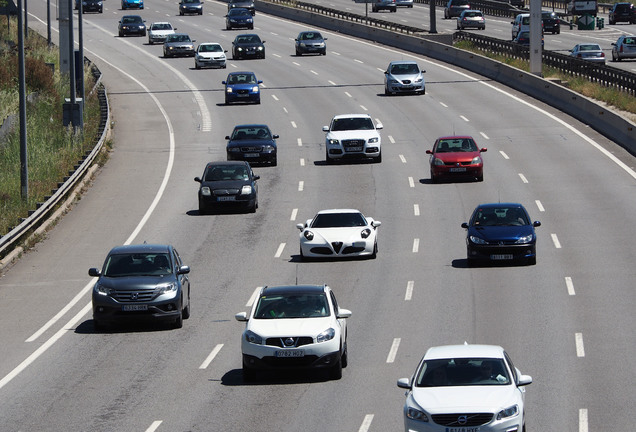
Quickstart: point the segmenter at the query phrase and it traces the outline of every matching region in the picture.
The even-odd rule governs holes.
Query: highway
[[[117,37],[117,22],[123,14],[141,14],[148,23],[167,20],[199,42],[218,41],[228,50],[239,31],[225,31],[225,3],[205,1],[203,16],[178,16],[176,1],[147,0],[145,11],[121,11],[116,0],[105,0],[104,13],[84,15],[84,52],[102,71],[112,109],[113,147],[109,160],[73,207],[40,242],[0,278],[0,335],[4,352],[0,364],[0,429],[10,431],[208,431],[352,432],[402,430],[403,390],[396,387],[397,379],[410,376],[428,346],[469,342],[503,345],[518,368],[535,380],[526,390],[527,431],[624,431],[633,428],[629,410],[635,396],[634,291],[636,158],[579,122],[531,98],[479,76],[433,60],[327,31],[328,55],[294,57],[293,38],[307,26],[256,13],[255,30],[266,42],[266,60],[229,61],[226,70],[195,70],[193,58],[163,59],[161,45],[148,46],[147,38]],[[329,284],[342,307],[354,312],[349,321],[349,364],[339,381],[327,381],[312,373],[274,376],[252,384],[242,382],[240,336],[243,326],[233,315],[247,310],[258,286],[296,283]],[[96,333],[91,320],[89,267],[100,267],[111,246],[141,242],[172,243],[192,270],[192,317],[178,330],[152,325],[119,327]],[[225,139],[235,124],[265,122],[279,137],[278,167],[255,167],[260,179],[259,209],[253,214],[198,215],[196,182],[208,160],[225,159]],[[466,267],[465,231],[460,226],[480,202],[520,201],[539,222],[537,266]],[[339,207],[356,208],[380,222],[377,259],[339,262],[300,262],[296,224],[312,217],[318,210]],[[363,112],[382,122],[383,163],[325,164],[323,128],[335,114]],[[439,135],[471,134],[486,151],[484,182],[430,183],[426,151]],[[415,59],[426,70],[427,92],[422,96],[384,97],[383,73],[390,60]],[[263,82],[261,105],[224,105],[221,81],[233,70],[253,70]],[[29,1],[29,24],[45,35],[46,1]]]

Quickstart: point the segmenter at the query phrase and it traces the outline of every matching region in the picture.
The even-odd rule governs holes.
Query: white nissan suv
[[[347,114],[343,115],[338,115],[333,118],[330,125],[323,127],[323,131],[326,132],[326,162],[331,164],[335,160],[347,158],[370,158],[377,162],[381,162],[382,158],[381,151],[381,138],[378,130],[382,129],[383,125],[379,122],[375,124],[369,115],[363,114]]]
[[[346,318],[351,317],[351,311],[339,308],[334,294],[327,285],[294,285],[292,286],[275,286],[261,288],[256,298],[258,299],[250,312],[242,312],[235,315],[236,320],[247,323],[241,338],[243,379],[249,382],[257,378],[259,370],[273,370],[286,371],[292,369],[323,368],[327,370],[331,379],[341,379],[342,369],[347,366],[347,335]]]

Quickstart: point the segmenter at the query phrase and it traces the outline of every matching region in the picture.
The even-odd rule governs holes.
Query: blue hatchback
[[[142,0],[121,0],[121,10],[125,10],[133,8],[138,9],[144,9],[144,1]]]
[[[252,72],[231,72],[228,75],[226,80],[221,82],[225,87],[225,105],[237,102],[247,102],[260,104],[260,89],[259,85],[263,82],[257,79],[255,74]]]
[[[467,232],[466,242],[467,248],[467,258],[469,265],[477,261],[501,262],[512,261],[524,261],[531,265],[536,264],[536,239],[535,228],[542,224],[538,221],[532,222],[528,213],[522,205],[517,203],[490,203],[477,206],[474,211],[469,222],[461,225]]]

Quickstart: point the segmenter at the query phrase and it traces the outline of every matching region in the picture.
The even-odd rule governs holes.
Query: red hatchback
[[[431,155],[430,160],[430,167],[431,181],[436,182],[443,177],[468,177],[476,179],[478,181],[483,181],[483,160],[480,153],[488,150],[485,148],[479,148],[472,137],[468,136],[448,136],[438,138],[435,143],[432,150],[426,150],[426,153]]]

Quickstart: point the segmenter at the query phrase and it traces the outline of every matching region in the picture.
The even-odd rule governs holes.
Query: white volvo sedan
[[[382,223],[370,217],[365,217],[359,210],[351,209],[331,209],[318,212],[313,219],[307,220],[305,224],[297,224],[296,226],[300,231],[300,259],[315,258],[344,258],[360,256],[375,258],[378,250],[377,241],[377,229]]]
[[[275,286],[261,288],[254,306],[250,312],[242,312],[235,315],[236,320],[247,323],[241,338],[243,376],[245,381],[251,381],[259,377],[259,371],[321,368],[327,370],[331,379],[341,379],[342,369],[347,366],[347,332],[346,319],[352,315],[350,310],[339,308],[334,293],[327,285],[295,285],[291,286]]]
[[[433,347],[428,350],[420,362],[411,378],[400,378],[397,383],[398,387],[407,389],[404,410],[404,432],[525,432],[525,413],[524,408],[525,386],[532,383],[532,377],[522,374],[515,368],[506,352],[501,346],[464,344]]]

